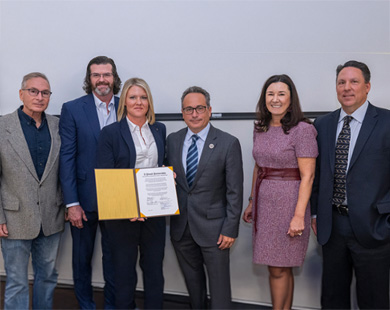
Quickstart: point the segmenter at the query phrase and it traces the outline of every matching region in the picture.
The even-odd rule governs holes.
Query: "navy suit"
[[[59,128],[61,139],[60,162],[60,177],[65,204],[79,202],[89,221],[83,222],[84,228],[80,229],[71,226],[71,230],[73,242],[73,248],[72,261],[75,293],[81,309],[94,309],[96,306],[93,300],[93,292],[91,284],[91,261],[94,248],[97,225],[99,224],[102,235],[103,269],[105,284],[105,308],[113,308],[114,302],[113,272],[108,244],[105,232],[104,222],[98,222],[97,211],[97,202],[95,178],[94,174],[96,147],[100,132],[100,126],[93,95],[89,94],[64,104],[61,113]],[[117,109],[119,98],[115,97],[115,108]]]
[[[145,298],[144,303],[144,309],[162,309],[164,281],[162,267],[165,243],[166,226],[164,217],[149,218],[144,222],[139,221],[119,220],[106,221],[106,226],[110,243],[115,273],[115,292],[116,308],[121,309],[135,309],[134,295],[137,282],[136,265],[139,246],[140,252],[140,266],[143,272],[144,294]],[[97,168],[109,168],[126,169],[135,167],[136,159],[136,151],[126,118],[118,122],[105,127],[101,133],[97,149]],[[158,165],[162,166],[165,154],[165,146],[166,130],[165,125],[157,122],[149,126],[154,138],[158,152]]]
[[[347,174],[346,184],[349,214],[345,217],[332,208],[335,156],[336,132],[340,110],[335,111],[316,120],[315,124],[318,134],[319,155],[317,159],[316,173],[311,200],[312,214],[317,215],[317,233],[318,241],[323,247],[324,261],[322,306],[326,308],[349,308],[349,290],[353,266],[357,280],[357,291],[359,308],[389,308],[390,225],[390,111],[369,104],[352,155]],[[341,245],[346,239],[350,250],[345,250]]]

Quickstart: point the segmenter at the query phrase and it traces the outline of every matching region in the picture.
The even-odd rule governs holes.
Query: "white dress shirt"
[[[136,151],[136,159],[135,168],[151,168],[158,167],[158,153],[157,148],[154,137],[149,126],[147,120],[141,128],[133,123],[126,117],[130,132],[131,133]]]

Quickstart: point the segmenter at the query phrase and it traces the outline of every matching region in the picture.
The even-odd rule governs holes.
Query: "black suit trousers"
[[[135,302],[135,293],[137,282],[137,277],[136,266],[139,250],[140,256],[139,263],[143,273],[144,295],[144,309],[162,309],[163,305],[163,291],[164,285],[163,268],[163,264],[166,230],[165,217],[148,218],[145,222],[138,221],[134,222],[127,220],[116,220],[106,221],[106,225],[113,258],[115,291],[115,304],[117,309],[133,309],[136,307]]]
[[[375,248],[366,248],[359,244],[352,230],[349,217],[341,215],[336,211],[333,211],[332,220],[332,232],[329,240],[323,247],[323,268],[321,304],[323,309],[351,309],[350,293],[353,271],[355,274],[358,305],[360,309],[389,309],[389,279],[390,257],[390,244],[386,244]]]

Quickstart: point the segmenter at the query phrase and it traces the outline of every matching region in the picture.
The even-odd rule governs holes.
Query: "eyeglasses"
[[[97,73],[91,73],[90,76],[95,79],[100,79],[100,77],[103,77],[103,79],[107,79],[112,77],[114,75],[111,73],[105,73],[101,74]]]
[[[35,97],[39,95],[40,92],[42,96],[44,98],[49,98],[51,96],[52,92],[48,90],[39,91],[39,90],[34,88],[31,88],[27,89],[21,89],[24,91],[28,91],[29,95]]]
[[[187,107],[182,109],[183,113],[187,115],[189,115],[193,114],[193,112],[195,109],[198,114],[203,114],[206,110],[208,108],[207,106],[199,105],[198,106],[194,108],[192,107]]]

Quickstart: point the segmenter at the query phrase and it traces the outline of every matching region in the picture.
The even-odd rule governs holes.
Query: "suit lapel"
[[[24,163],[31,174],[39,183],[39,180],[36,172],[26,140],[22,129],[18,115],[18,111],[16,111],[12,114],[12,118],[7,128],[7,138],[11,146],[15,151],[15,152],[20,158]]]
[[[368,139],[377,122],[377,113],[374,107],[370,104],[369,105],[361,127],[351,159],[350,165],[349,166],[349,170],[352,168],[362,150]]]
[[[159,129],[154,123],[153,125],[149,124],[149,127],[152,133],[157,147],[158,155],[158,165],[161,166],[164,158],[164,146],[163,142],[161,138],[161,135],[159,131]]]
[[[184,140],[186,136],[188,128],[186,128],[181,130],[178,132],[177,143],[178,141],[177,145],[175,140],[173,143],[178,146],[177,147],[176,151],[174,152],[173,153],[171,163],[178,163],[175,167],[177,175],[178,180],[177,183],[180,184],[185,184],[187,190],[189,189],[188,184],[186,179],[185,170],[183,166],[182,156],[183,152]],[[178,179],[182,179],[181,181]]]
[[[199,162],[198,168],[195,177],[192,187],[196,185],[197,181],[200,177],[208,162],[217,145],[217,137],[216,130],[210,123],[210,127],[209,132],[205,141],[205,142]]]
[[[60,141],[58,131],[58,126],[55,125],[52,118],[48,117],[46,117],[48,126],[50,132],[51,140],[51,146],[44,172],[41,179],[41,182],[43,182],[50,172],[59,155],[60,143]]]
[[[329,149],[329,153],[330,167],[333,175],[334,171],[335,165],[335,149],[337,137],[336,138],[338,122],[341,110],[340,109],[332,113],[330,122],[329,126],[327,130],[328,136],[327,138],[328,142],[327,144]]]
[[[99,118],[98,117],[96,107],[93,96],[94,95],[90,94],[86,97],[83,108],[86,115],[86,118],[97,141],[99,136],[100,130]]]
[[[128,147],[130,156],[130,167],[134,167],[136,162],[136,151],[134,143],[129,127],[127,123],[126,117],[120,121],[120,131],[122,136]]]
[[[114,96],[114,101],[115,111],[116,115],[118,110],[119,98],[118,97]]]

